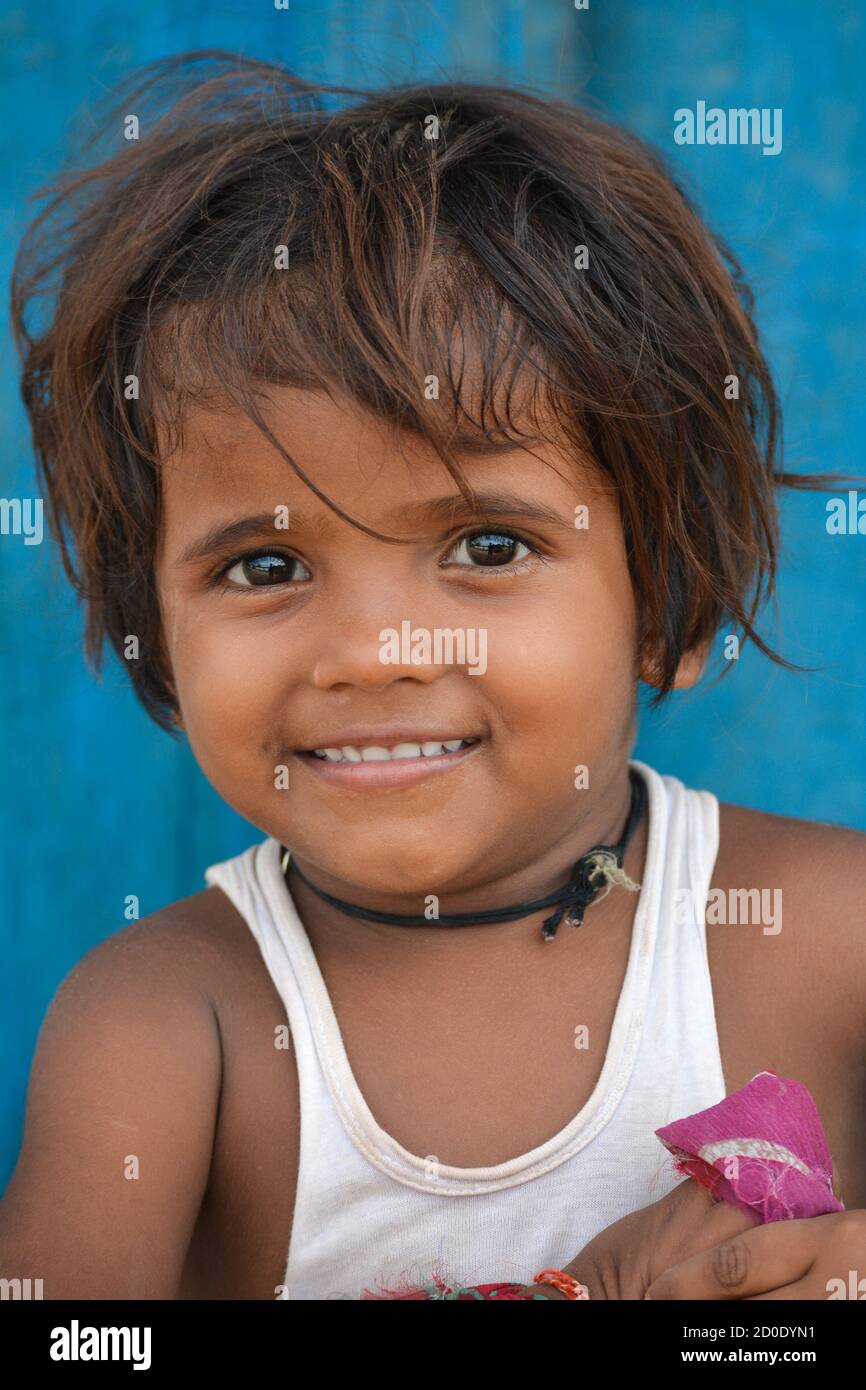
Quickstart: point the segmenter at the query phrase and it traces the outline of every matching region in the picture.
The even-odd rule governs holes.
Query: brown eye
[[[451,563],[479,567],[501,567],[522,559],[531,552],[529,547],[517,537],[512,534],[491,530],[471,534],[459,541],[452,551],[449,558]]]
[[[254,555],[247,556],[236,562],[226,571],[225,578],[240,587],[271,587],[283,583],[292,583],[311,578],[310,572],[296,557],[275,552],[262,552]]]

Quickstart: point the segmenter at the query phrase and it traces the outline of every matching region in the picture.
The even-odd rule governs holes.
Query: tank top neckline
[[[659,913],[669,821],[666,804],[667,793],[659,774],[642,762],[631,758],[629,765],[645,777],[648,793],[648,828],[643,877],[633,923],[628,959],[601,1072],[588,1099],[567,1124],[547,1140],[532,1149],[494,1165],[467,1168],[446,1164],[410,1153],[379,1125],[369,1108],[352,1071],[332,1002],[310,941],[281,869],[282,845],[271,836],[256,847],[259,880],[278,931],[300,980],[308,1011],[312,1035],[329,1091],[346,1129],[358,1147],[375,1165],[399,1180],[434,1193],[468,1193],[525,1182],[561,1164],[594,1139],[611,1118],[623,1096],[638,1053],[650,981]]]

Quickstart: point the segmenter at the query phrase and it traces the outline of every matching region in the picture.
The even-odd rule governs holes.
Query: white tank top
[[[333,1006],[311,945],[281,871],[279,842],[270,837],[239,855],[206,869],[205,882],[222,888],[250,927],[287,1013],[299,1074],[300,1146],[296,1200],[284,1281],[289,1299],[359,1298],[362,1291],[428,1282],[434,1269],[454,1283],[531,1282],[535,1271],[571,1262],[594,1235],[621,1217],[657,1200],[682,1180],[653,1130],[721,1101],[725,1094],[708,963],[703,912],[718,849],[718,801],[711,792],[687,789],[680,780],[631,759],[648,784],[648,837],[645,866],[625,975],[601,1074],[589,1099],[565,1127],[538,1147],[491,1167],[459,1168],[408,1152],[377,1124],[352,1073]],[[684,889],[695,910],[674,912],[674,896]]]

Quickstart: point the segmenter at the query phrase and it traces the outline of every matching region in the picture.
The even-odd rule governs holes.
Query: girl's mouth
[[[473,754],[482,741],[476,736],[443,739],[432,736],[417,740],[348,743],[301,751],[296,756],[316,775],[356,789],[369,789],[408,785],[454,768]]]

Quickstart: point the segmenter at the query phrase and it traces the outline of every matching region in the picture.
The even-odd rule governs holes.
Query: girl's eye
[[[227,567],[223,572],[223,579],[242,588],[259,587],[273,587],[280,584],[310,580],[311,576],[310,571],[296,557],[278,552],[263,552],[246,556]],[[303,573],[296,573],[299,568]]]
[[[518,537],[512,534],[495,530],[488,530],[473,533],[461,539],[451,551],[446,563],[474,567],[500,568],[524,559],[533,552],[533,548],[529,546]]]

